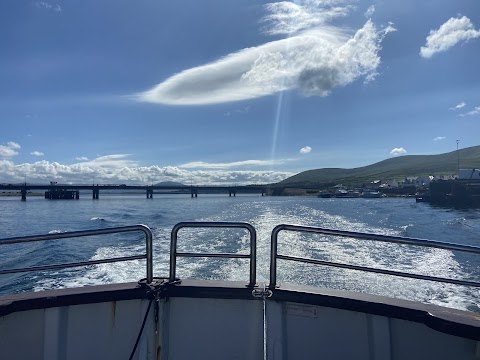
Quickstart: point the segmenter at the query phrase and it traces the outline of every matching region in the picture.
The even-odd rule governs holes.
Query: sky
[[[316,0],[271,2],[256,0],[231,1],[217,0],[163,0],[49,1],[6,0],[1,3],[0,20],[0,183],[24,182],[47,183],[151,184],[168,181],[196,184],[240,185],[277,182],[304,170],[323,168],[352,168],[367,165],[396,156],[445,153],[460,148],[480,145],[480,2],[476,0]]]

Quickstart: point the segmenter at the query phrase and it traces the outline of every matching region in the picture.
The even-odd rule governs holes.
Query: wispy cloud
[[[462,108],[466,106],[466,103],[463,101],[461,102],[455,106],[454,107],[450,107],[449,110],[457,110]]]
[[[238,184],[271,183],[280,181],[295,174],[290,172],[258,170],[240,170],[204,169],[188,170],[173,166],[165,166],[161,167],[156,165],[146,166],[135,166],[133,161],[128,162],[125,156],[109,155],[93,160],[89,163],[80,163],[69,165],[44,160],[31,163],[25,163],[17,165],[12,160],[0,159],[0,170],[3,182],[22,182],[25,176],[32,182],[46,183],[53,180],[63,183],[91,183],[92,179],[99,184],[115,183],[120,184],[149,184],[164,181],[174,181],[186,184],[207,185]]]
[[[307,154],[311,152],[312,150],[313,149],[309,146],[306,146],[300,149],[300,154]]]
[[[288,35],[323,26],[333,19],[346,16],[354,8],[349,5],[344,5],[346,0],[310,0],[302,3],[298,2],[283,1],[266,4],[265,7],[268,13],[262,20],[268,24],[266,32],[271,35]]]
[[[287,160],[245,160],[241,161],[226,163],[209,163],[200,161],[196,162],[191,162],[177,166],[180,168],[189,169],[197,169],[201,168],[210,169],[225,169],[242,167],[249,166],[268,166],[284,164]]]
[[[35,7],[50,10],[56,12],[62,12],[62,9],[60,5],[58,4],[54,4],[47,2],[43,1],[39,1],[35,3]]]
[[[75,160],[80,161],[86,161],[90,160],[86,157],[82,156],[80,157],[76,157]]]
[[[249,112],[250,110],[250,106],[244,106],[244,107],[230,111],[224,113],[224,116],[229,117],[236,114],[245,114]]]
[[[447,137],[441,136],[439,136],[432,139],[434,141],[440,141],[445,139]]]
[[[391,154],[395,156],[397,156],[402,155],[407,153],[407,151],[402,147],[398,147],[400,148],[395,148],[390,151],[390,155]]]
[[[36,156],[42,156],[45,154],[42,152],[38,151],[34,151],[30,153],[31,155]]]
[[[16,150],[18,150],[22,147],[19,144],[11,141],[4,145],[0,145],[0,157],[11,157],[19,154],[18,153]]]
[[[366,18],[370,18],[373,14],[375,12],[375,8],[374,5],[373,5],[369,6],[369,7],[364,14],[364,15]]]
[[[464,113],[457,115],[461,117],[470,116],[479,115],[480,113],[480,106],[478,106],[474,108],[474,110],[469,111],[465,113]]]
[[[363,27],[353,33],[347,28],[335,27],[328,24],[332,19],[344,16],[353,9],[349,6],[345,6],[343,0],[312,0],[299,4],[288,2],[269,3],[265,7],[269,14],[263,19],[267,26],[266,32],[273,35],[286,34],[288,38],[241,50],[208,64],[185,70],[167,79],[150,90],[133,96],[138,100],[146,102],[175,105],[204,105],[245,100],[269,95],[286,90],[297,90],[305,96],[327,96],[335,88],[345,86],[361,78],[368,82],[375,78],[380,62],[379,52],[383,38],[388,32],[395,31],[391,25],[379,30],[369,19]]]
[[[137,162],[127,158],[132,154],[111,154],[113,155],[100,156],[92,160],[79,163],[82,167],[87,167],[92,169],[96,169],[104,167],[107,168],[122,168],[133,167],[137,166]]]
[[[460,18],[451,18],[443,24],[436,30],[431,30],[426,39],[426,45],[420,48],[420,55],[425,58],[429,58],[437,53],[446,51],[458,43],[467,41],[475,38],[480,37],[480,31],[475,29],[471,21],[468,17],[464,16]]]

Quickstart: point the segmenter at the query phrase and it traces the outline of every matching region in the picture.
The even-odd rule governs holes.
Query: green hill
[[[305,171],[279,182],[277,185],[306,188],[311,187],[318,188],[327,187],[338,184],[357,186],[376,180],[387,180],[392,179],[401,180],[407,177],[431,175],[451,175],[457,173],[458,159],[458,155],[460,158],[460,168],[480,168],[480,146],[460,149],[458,154],[454,151],[447,153],[435,155],[409,155],[392,158],[370,165],[362,167],[350,169],[334,168],[328,168]]]

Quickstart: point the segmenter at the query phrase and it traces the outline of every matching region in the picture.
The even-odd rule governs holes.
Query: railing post
[[[148,284],[152,282],[153,280],[153,238],[152,233],[149,227],[145,225],[140,225],[146,237],[146,280]]]
[[[275,289],[276,285],[277,273],[277,259],[278,237],[278,233],[284,228],[284,224],[276,226],[272,231],[271,236],[271,241],[270,264],[270,278],[269,289]]]
[[[234,222],[181,222],[174,226],[171,233],[170,252],[170,262],[169,281],[171,282],[176,281],[176,260],[177,256],[190,257],[206,257],[229,258],[250,258],[250,273],[248,287],[256,287],[256,232],[254,227],[248,223]],[[178,231],[182,228],[242,228],[247,230],[250,234],[250,255],[225,253],[221,254],[217,253],[177,253]]]
[[[173,227],[171,235],[170,252],[170,262],[169,277],[169,281],[173,283],[176,279],[175,280],[176,274],[176,253],[178,230],[182,227],[177,224]]]

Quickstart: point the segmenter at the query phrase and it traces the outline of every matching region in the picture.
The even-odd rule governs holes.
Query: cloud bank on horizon
[[[469,18],[465,16],[457,18],[451,18],[443,24],[436,30],[431,30],[426,39],[426,45],[420,48],[420,55],[425,58],[430,58],[437,53],[444,52],[459,43],[468,41],[480,37],[480,30],[476,30],[473,24]]]
[[[262,166],[269,163],[269,161],[255,160],[223,164],[211,164],[198,162],[195,167],[193,163],[177,166],[140,166],[137,162],[130,160],[128,154],[113,154],[69,165],[43,160],[32,163],[15,164],[10,158],[12,155],[0,160],[0,172],[2,176],[2,182],[10,183],[23,182],[26,178],[29,183],[45,183],[53,180],[62,183],[90,183],[109,184],[114,183],[137,184],[141,183],[146,184],[156,183],[164,181],[174,181],[186,184],[222,185],[234,183],[240,185],[258,183],[256,184],[278,182],[293,175],[293,172],[283,171],[255,170],[230,170],[230,168],[241,166],[246,162],[252,165]]]
[[[273,35],[287,35],[287,38],[244,49],[213,62],[186,70],[172,76],[148,91],[135,95],[136,100],[146,102],[173,105],[199,105],[216,104],[251,99],[270,95],[287,90],[298,90],[303,96],[327,96],[335,88],[345,86],[361,78],[368,82],[375,78],[380,62],[379,52],[381,48],[381,43],[387,33],[396,30],[390,25],[379,30],[370,19],[353,34],[345,28],[329,25],[330,20],[350,14],[352,8],[342,0],[309,0],[298,4],[286,1],[268,4],[264,7],[268,13],[263,19],[267,26],[267,33]]]

